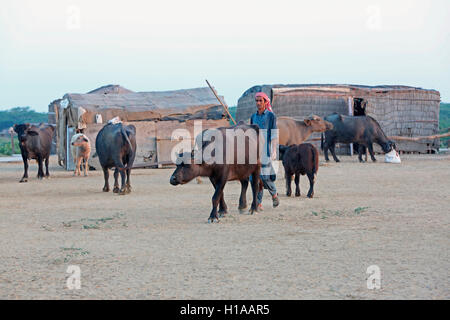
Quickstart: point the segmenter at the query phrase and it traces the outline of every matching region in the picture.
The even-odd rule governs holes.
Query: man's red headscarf
[[[255,98],[260,97],[264,99],[266,103],[266,109],[271,112],[273,112],[272,109],[270,102],[270,100],[268,96],[263,92],[258,92],[257,94],[256,92]]]

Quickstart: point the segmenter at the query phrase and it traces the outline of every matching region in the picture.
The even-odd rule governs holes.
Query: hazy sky
[[[443,101],[450,101],[450,0],[420,1],[409,0],[391,1],[310,1],[260,0],[256,1],[232,0],[223,1],[201,0],[139,1],[135,0],[119,1],[50,0],[32,1],[2,0],[0,11],[0,110],[18,106],[29,106],[40,111],[47,111],[48,104],[68,92],[83,93],[107,84],[118,84],[135,91],[163,91],[206,86],[205,78],[212,83],[230,106],[235,104],[245,90],[256,84],[321,83],[344,83],[373,85],[388,84],[401,84],[439,90]]]

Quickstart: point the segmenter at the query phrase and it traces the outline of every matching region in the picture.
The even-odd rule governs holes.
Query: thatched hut
[[[272,99],[272,107],[277,116],[288,116],[301,120],[313,113],[323,117],[335,112],[350,115],[369,115],[376,119],[380,124],[387,136],[427,136],[437,134],[439,126],[440,93],[437,91],[405,86],[373,86],[351,85],[322,85],[310,84],[306,85],[269,85],[255,86],[245,91],[238,101],[236,116],[237,120],[248,120],[255,111],[254,97],[257,92],[264,92]],[[427,140],[417,141],[397,141],[397,147],[402,151],[428,153],[439,147],[439,138],[431,141]],[[348,152],[348,146],[341,146],[341,152]],[[315,134],[310,138],[318,138],[321,134]]]
[[[222,107],[212,92],[209,87],[161,92],[133,92],[119,86],[105,86],[92,91],[86,94],[68,93],[62,98],[54,101],[48,106],[54,110],[57,127],[57,152],[60,163],[68,170],[72,170],[73,164],[71,157],[69,142],[76,130],[81,130],[90,138],[92,146],[92,154],[95,154],[95,139],[99,130],[112,118],[118,117],[125,123],[135,125],[137,132],[137,153],[133,167],[151,167],[172,164],[171,157],[171,148],[179,142],[171,140],[172,131],[182,128],[189,130],[194,140],[194,120],[202,120],[203,129],[229,125]],[[91,164],[98,169],[100,169],[98,161],[94,159]]]

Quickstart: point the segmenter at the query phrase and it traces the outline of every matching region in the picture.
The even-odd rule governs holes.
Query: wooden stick
[[[439,138],[448,137],[450,136],[450,131],[449,133],[436,135],[428,136],[409,137],[396,136],[392,136],[388,137],[389,139],[394,140],[414,141],[423,140],[431,140]]]
[[[228,108],[221,100],[215,90],[210,84],[207,79],[206,81],[207,83],[210,88],[211,89],[218,100],[224,108],[226,112],[234,124],[236,124],[236,122],[233,118],[229,112]]]
[[[11,141],[12,154],[15,154],[15,150],[14,139],[14,132],[12,131],[10,131]]]

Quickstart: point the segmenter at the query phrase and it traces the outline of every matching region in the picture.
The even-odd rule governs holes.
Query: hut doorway
[[[355,116],[364,116],[366,115],[366,111],[367,101],[362,98],[355,98],[353,99],[354,103],[353,114]]]

